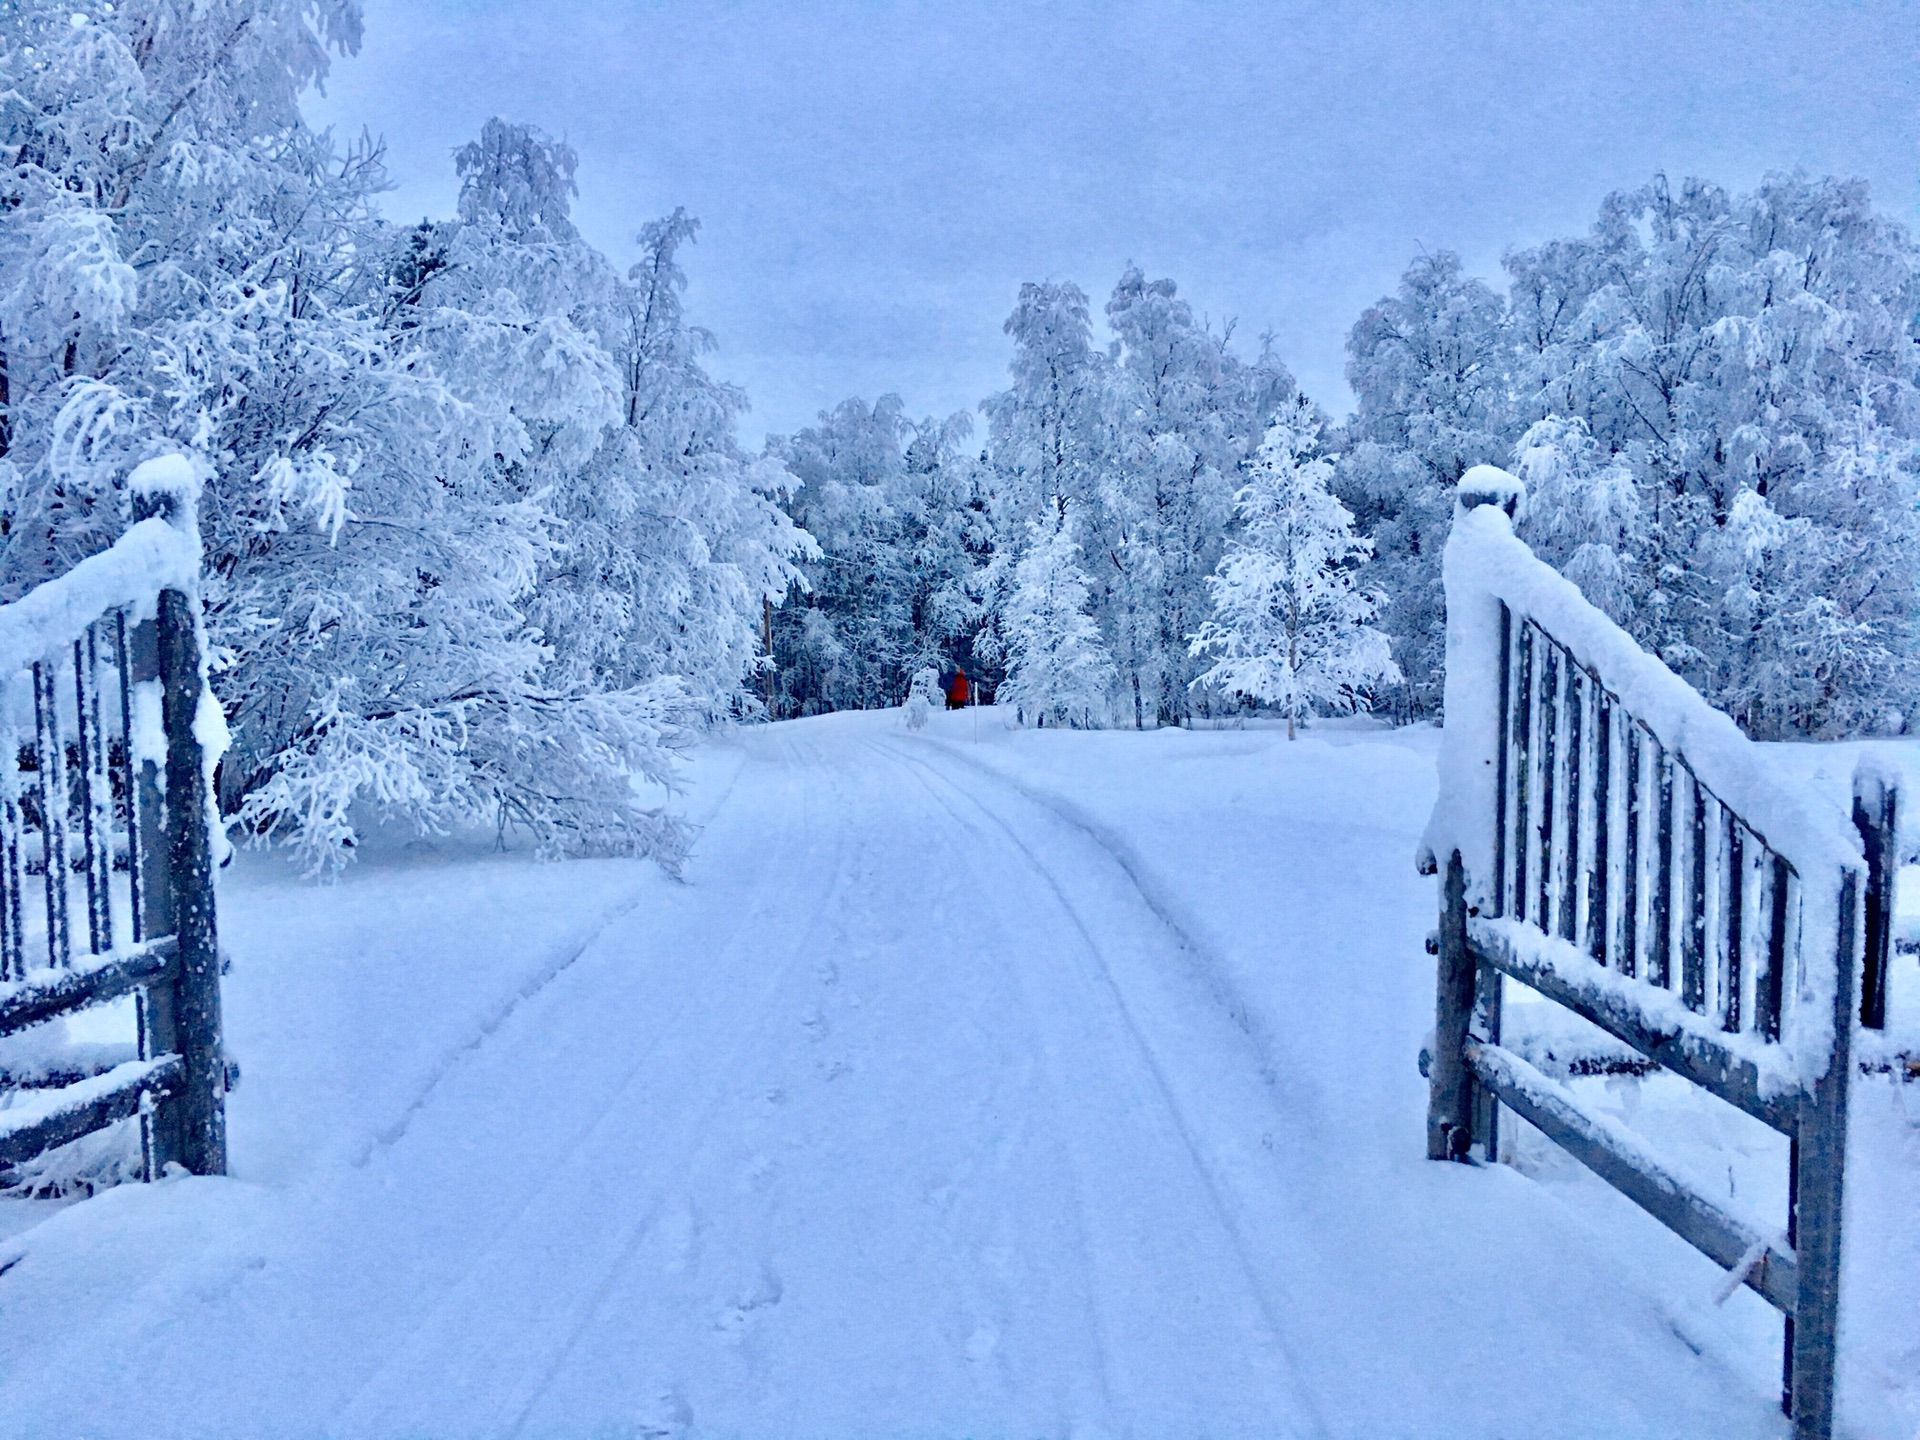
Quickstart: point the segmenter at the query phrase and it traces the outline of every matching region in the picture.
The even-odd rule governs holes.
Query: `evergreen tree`
[[[1087,611],[1091,585],[1079,564],[1080,549],[1074,538],[1074,511],[1069,507],[1053,525],[1037,520],[1030,528],[1025,553],[1014,570],[1012,590],[1003,615],[1008,677],[1000,689],[998,703],[1015,705],[1023,719],[1042,727],[1048,722],[1081,727],[1105,724],[1114,677],[1112,663],[1097,625]]]
[[[1356,570],[1371,554],[1372,543],[1353,534],[1353,517],[1332,493],[1333,464],[1315,454],[1320,426],[1303,400],[1269,430],[1234,501],[1244,527],[1210,581],[1215,613],[1192,638],[1193,653],[1220,657],[1195,682],[1281,708],[1286,715],[1288,739],[1294,739],[1297,722],[1319,705],[1351,710],[1369,707],[1371,686],[1399,678],[1387,636],[1369,624],[1378,610],[1378,594],[1359,588]]]

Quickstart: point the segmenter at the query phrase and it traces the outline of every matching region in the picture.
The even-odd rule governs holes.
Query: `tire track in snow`
[[[616,1256],[585,1305],[578,1310],[561,1344],[552,1354],[520,1406],[507,1433],[510,1440],[523,1435],[541,1400],[546,1396],[584,1336],[590,1332],[621,1281],[629,1277],[643,1239],[652,1229],[665,1202],[652,1206],[644,1221],[629,1226],[618,1247]],[[795,938],[785,960],[773,970],[773,982],[766,987],[767,1000],[760,1012],[765,1023],[738,1037],[732,1060],[722,1069],[734,1073],[738,1058],[757,1049],[771,1063],[777,1052],[773,1046],[749,1046],[769,1033],[779,1009],[774,998],[783,990],[797,960],[807,951],[830,910],[825,900],[842,892],[853,849],[844,830],[838,838],[829,881],[820,892],[821,902],[807,907],[808,927],[791,931]],[[713,1115],[733,1096],[717,1090],[696,1121],[680,1126],[681,1138],[709,1134]],[[810,838],[818,833],[812,820],[810,797],[803,794],[802,810],[807,819],[791,833]],[[797,771],[801,768],[798,742],[790,735],[781,737],[788,764]],[[772,865],[759,872],[773,883],[790,872],[786,866]]]
[[[584,1193],[579,1172],[595,1170],[594,1156],[618,1145],[636,1110],[629,1097],[663,1044],[681,1034],[683,1020],[703,995],[694,986],[675,986],[678,998],[568,1151],[471,1252],[469,1262],[414,1324],[396,1355],[364,1380],[336,1415],[342,1433],[385,1434],[393,1429],[395,1399],[404,1410],[416,1375],[445,1370],[434,1356],[485,1299],[471,1292],[486,1288],[503,1268],[500,1256],[530,1249],[514,1239],[559,1193]],[[776,1001],[830,909],[825,902],[845,889],[851,847],[842,828],[831,863],[821,868],[817,903],[798,906],[785,888],[799,869],[795,852],[818,855],[815,801],[805,786],[795,786],[801,822],[779,829],[780,847],[758,868],[760,904],[736,908],[732,936],[712,952],[718,956],[737,945],[742,934],[764,935],[766,927],[749,925],[752,917],[801,907],[810,924],[792,928],[793,942],[780,962],[766,965],[756,1023],[736,1026],[724,1037],[722,1057],[709,1063],[724,1075],[746,1074],[756,1053],[771,1063],[778,1049],[764,1043],[785,1012]],[[529,1335],[523,1327],[514,1333],[506,1360],[524,1374],[518,1385],[509,1377],[495,1408],[514,1417],[506,1434],[520,1435],[606,1304],[630,1274],[635,1255],[660,1218],[664,1200],[621,1218],[602,1267],[584,1290],[553,1296],[568,1318]],[[639,1161],[644,1173],[687,1169],[719,1111],[735,1099],[735,1091],[716,1086],[702,1105],[675,1108],[646,1138],[649,1160]],[[788,774],[807,772],[793,737],[781,736]],[[504,1334],[496,1329],[485,1334],[497,1346]],[[537,1224],[528,1238],[536,1244],[544,1233]]]
[[[524,1004],[536,997],[585,955],[611,927],[633,912],[645,898],[653,883],[650,869],[645,883],[633,893],[607,909],[575,945],[562,949],[488,1013],[465,1040],[447,1049],[397,1117],[360,1146],[350,1158],[354,1169],[364,1169],[375,1154],[394,1145],[406,1135],[418,1113],[427,1105],[448,1074],[468,1056],[480,1049]],[[708,821],[730,800],[743,766],[735,766],[728,777],[725,789],[707,812]]]
[[[1007,819],[987,806],[976,794],[933,765],[893,745],[874,740],[872,748],[934,778],[974,808],[1020,852],[1032,873],[1042,881],[1074,928],[1149,1075],[1201,1182],[1216,1216],[1233,1245],[1237,1259],[1286,1366],[1296,1402],[1318,1435],[1332,1433],[1289,1345],[1242,1228],[1230,1209],[1214,1167],[1204,1154],[1160,1060],[1128,1002],[1099,942],[1060,880]],[[1161,923],[1180,948],[1195,956],[1201,953],[1184,930],[1145,893],[1133,871],[1085,826],[1070,820],[1069,826],[1092,840],[1108,860],[1118,864],[1148,910]],[[960,811],[943,801],[943,807],[964,825]],[[1257,1055],[1261,1047],[1245,1024],[1238,1027],[1254,1042]],[[1052,807],[1023,795],[1040,809],[1052,812]]]
[[[1091,1338],[1095,1368],[1100,1380],[1099,1407],[1103,1414],[1112,1414],[1114,1364],[1102,1314],[1091,1280],[1097,1273],[1087,1219],[1086,1184],[1074,1166],[1072,1215],[1074,1246],[1080,1262],[1080,1270],[1090,1281],[1081,1297]],[[970,835],[989,838],[927,778],[931,772],[873,741],[868,747],[900,764],[933,804]],[[1021,998],[1026,1015],[1030,1049],[1048,1075],[1048,1086],[1058,1097],[1061,1087],[1048,1062],[1043,1038],[1033,1018],[1036,1007],[1016,971],[1009,967],[1009,978]],[[1044,1118],[1057,1152],[1066,1153],[1071,1149],[1055,1115],[1062,1107],[1057,1103],[1048,1109]],[[979,866],[969,856],[968,869],[978,876]],[[971,1289],[971,1276],[962,1276],[963,1287]],[[1033,1118],[1031,1108],[1014,1122]],[[1069,1421],[1068,1430],[1074,1429],[1078,1421]]]
[[[444,1081],[465,1059],[481,1049],[521,1007],[539,995],[589,951],[612,926],[633,912],[646,897],[644,887],[611,907],[576,944],[557,953],[481,1019],[468,1038],[446,1050],[413,1097],[396,1118],[360,1146],[350,1160],[355,1169],[365,1169],[375,1154],[390,1148],[406,1136],[418,1114],[429,1104]]]
[[[952,742],[928,736],[923,738],[958,764],[1008,790],[1077,831],[1106,854],[1122,872],[1147,909],[1165,927],[1188,958],[1191,970],[1206,986],[1217,1004],[1254,1046],[1264,1081],[1277,1092],[1277,1112],[1281,1122],[1317,1131],[1312,1121],[1313,1108],[1288,1075],[1283,1046],[1260,1019],[1212,948],[1196,937],[1197,925],[1185,912],[1185,906],[1159,881],[1127,840],[1073,802],[1033,787],[967,754]],[[1321,1136],[1313,1132],[1298,1138],[1300,1144],[1320,1143]]]

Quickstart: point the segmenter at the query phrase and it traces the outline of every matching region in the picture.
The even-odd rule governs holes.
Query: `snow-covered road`
[[[1432,793],[1430,739],[1283,742],[1270,735],[989,736],[950,716],[916,737],[889,715],[831,717],[752,731],[706,765],[708,821],[684,885],[614,862],[375,864],[326,890],[251,871],[223,899],[236,968],[228,1023],[248,1077],[232,1099],[236,1179],[126,1187],[56,1214],[0,1254],[0,1429],[24,1436],[1751,1436],[1775,1433],[1773,1321],[1750,1295],[1712,1308],[1713,1269],[1592,1191],[1423,1161],[1417,1048],[1431,1009],[1430,885],[1411,873],[1412,837]]]

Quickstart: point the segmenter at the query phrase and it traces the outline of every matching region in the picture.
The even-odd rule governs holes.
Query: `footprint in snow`
[[[783,1297],[783,1285],[778,1275],[769,1267],[763,1267],[758,1282],[746,1296],[723,1307],[715,1319],[714,1327],[730,1341],[736,1344],[756,1313],[777,1306]]]
[[[693,1418],[691,1407],[677,1390],[669,1389],[659,1393],[639,1408],[629,1433],[636,1440],[672,1440],[686,1434],[691,1427]]]

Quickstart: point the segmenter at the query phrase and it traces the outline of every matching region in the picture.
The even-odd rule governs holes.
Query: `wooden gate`
[[[1782,1402],[1800,1438],[1832,1435],[1850,1041],[1858,998],[1881,1007],[1891,895],[1891,792],[1862,783],[1856,821],[1811,788],[1773,772],[1737,727],[1637,645],[1512,533],[1520,482],[1489,466],[1464,477],[1445,559],[1449,660],[1440,798],[1421,858],[1423,871],[1443,873],[1435,1040],[1431,1054],[1427,1152],[1433,1159],[1494,1158],[1500,1105],[1509,1107],[1784,1313],[1786,1337]],[[1688,1187],[1629,1133],[1501,1042],[1502,976],[1520,981],[1653,1061],[1784,1134],[1790,1142],[1789,1209],[1781,1233],[1764,1234]],[[1877,962],[1857,988],[1863,949]]]
[[[197,485],[186,459],[176,456],[145,463],[130,478],[136,522],[115,545],[0,609],[0,1037],[133,993],[139,1018],[137,1055],[93,1074],[57,1073],[6,1089],[0,1115],[0,1168],[8,1169],[119,1120],[140,1116],[143,1172],[150,1179],[172,1164],[201,1175],[226,1172],[222,1046],[209,783],[203,739],[219,715],[203,678],[198,603]]]

